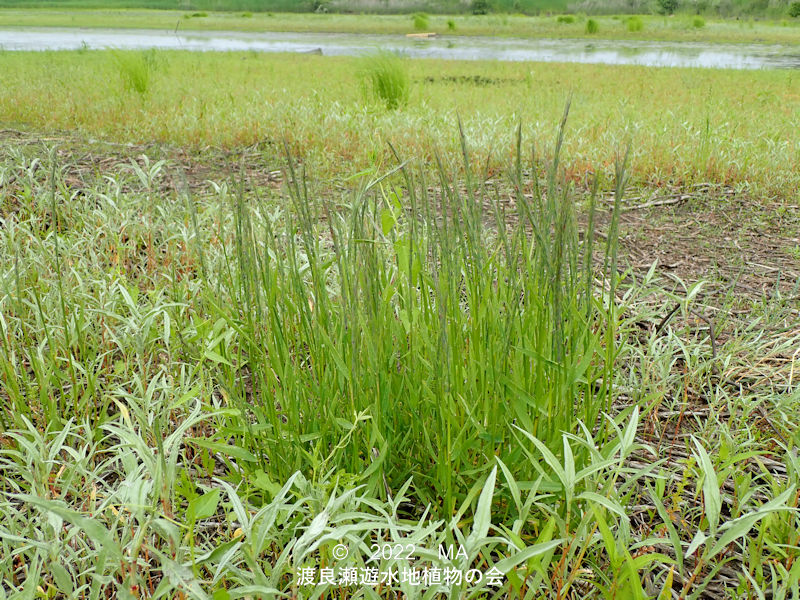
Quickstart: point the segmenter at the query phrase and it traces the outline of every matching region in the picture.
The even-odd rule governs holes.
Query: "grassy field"
[[[702,25],[698,28],[695,15],[655,16],[637,16],[639,27],[630,27],[628,17],[614,16],[593,17],[599,27],[597,33],[587,34],[586,17],[579,15],[561,19],[557,16],[533,17],[520,15],[450,16],[427,16],[425,30],[449,36],[471,35],[546,38],[575,38],[747,43],[800,44],[800,19],[755,20],[749,19],[701,19]],[[152,10],[112,10],[18,9],[0,9],[0,27],[58,27],[143,28],[185,31],[275,31],[404,34],[416,31],[412,15],[368,15],[212,12]]]
[[[4,88],[0,106],[0,597],[5,598],[737,598],[795,598],[800,584],[798,423],[800,364],[800,103],[792,71],[745,71],[401,60],[385,55],[364,59],[288,55],[86,51],[0,54]]]
[[[730,185],[751,184],[793,201],[798,185],[800,106],[792,71],[753,72],[561,64],[418,62],[408,63],[409,99],[403,110],[385,111],[378,102],[366,101],[360,74],[366,64],[358,59],[248,53],[231,54],[66,52],[62,53],[6,53],[0,56],[6,93],[0,98],[0,113],[5,121],[44,130],[75,130],[96,138],[141,143],[154,141],[198,149],[208,146],[231,148],[258,143],[268,145],[270,165],[280,164],[284,142],[321,175],[333,177],[394,163],[387,141],[403,148],[405,156],[430,162],[437,150],[452,158],[460,154],[456,132],[459,116],[478,162],[489,158],[494,169],[509,161],[514,130],[520,122],[528,140],[552,140],[565,101],[572,95],[574,107],[562,159],[572,180],[583,181],[590,170],[612,174],[614,157],[631,142],[634,181],[654,185],[720,182]],[[129,85],[132,73],[141,79],[139,92]],[[122,55],[134,62],[119,62]]]

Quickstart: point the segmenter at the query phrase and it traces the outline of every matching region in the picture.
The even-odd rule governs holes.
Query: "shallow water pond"
[[[310,33],[179,32],[154,30],[136,30],[30,28],[0,30],[0,47],[6,50],[26,50],[30,51],[78,49],[140,49],[151,48],[214,51],[310,52],[326,55],[358,55],[381,49],[397,51],[413,58],[432,58],[466,60],[484,60],[601,63],[672,67],[702,67],[744,69],[781,68],[800,69],[800,49],[791,46],[775,45],[569,39],[534,39],[444,36],[422,40],[393,35]]]

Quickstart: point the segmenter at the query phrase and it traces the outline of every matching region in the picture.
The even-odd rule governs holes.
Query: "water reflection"
[[[467,60],[491,59],[509,61],[571,62],[680,67],[704,67],[746,69],[773,68],[800,69],[800,48],[785,45],[729,44],[714,44],[690,42],[651,42],[641,41],[522,39],[476,37],[449,38],[445,36],[427,40],[408,39],[404,36],[351,34],[291,33],[194,32],[188,33],[148,30],[50,29],[21,29],[0,31],[0,47],[6,50],[27,50],[102,49],[106,48],[135,49],[153,48],[201,51],[242,51],[321,53],[327,55],[358,55],[381,48],[399,51],[410,57]]]

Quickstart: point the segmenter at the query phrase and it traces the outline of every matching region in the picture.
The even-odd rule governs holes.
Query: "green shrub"
[[[410,82],[405,61],[399,55],[386,51],[381,51],[366,58],[363,70],[361,74],[365,92],[367,96],[384,104],[387,109],[393,110],[407,103],[410,90]]]
[[[490,11],[490,6],[488,0],[473,0],[472,5],[472,15],[487,15]]]
[[[426,30],[429,28],[429,18],[427,14],[423,13],[417,13],[413,15],[413,24],[415,29],[419,31]]]
[[[692,21],[692,26],[697,29],[702,29],[705,25],[705,20],[700,16],[695,16]]]
[[[449,31],[455,31],[456,29],[456,24],[454,20],[452,19],[448,19],[447,22],[447,27]]]
[[[644,24],[641,18],[637,16],[634,16],[627,19],[626,25],[628,32],[639,32],[643,30]]]
[[[587,19],[586,26],[585,30],[587,34],[596,34],[599,30],[599,26],[597,22],[593,19]]]
[[[559,15],[556,19],[558,23],[569,24],[571,24],[575,22],[575,17],[572,15]]]
[[[252,18],[253,14],[252,12],[243,12],[241,15],[242,18]]]
[[[790,17],[795,18],[800,17],[800,1],[796,1],[791,3],[789,7],[788,13]]]
[[[660,14],[670,15],[675,13],[678,8],[679,4],[679,0],[657,0],[658,8]]]

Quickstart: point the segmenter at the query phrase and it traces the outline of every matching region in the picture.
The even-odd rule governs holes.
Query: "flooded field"
[[[41,28],[0,31],[0,46],[5,50],[32,51],[80,49],[142,49],[151,48],[202,51],[237,51],[317,53],[328,55],[359,55],[379,49],[393,50],[412,58],[436,58],[440,59],[563,62],[636,65],[666,67],[699,67],[743,69],[781,68],[800,69],[800,49],[786,45],[738,44],[568,39],[535,39],[443,36],[421,40],[398,35],[309,33],[196,32],[188,33],[158,30],[69,29]]]

